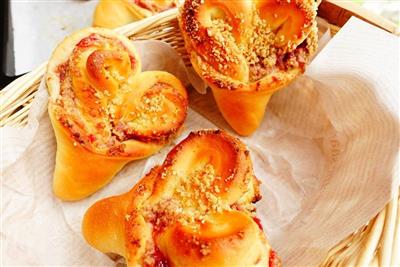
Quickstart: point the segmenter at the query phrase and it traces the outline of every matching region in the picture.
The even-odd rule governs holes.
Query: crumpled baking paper
[[[273,96],[260,129],[252,137],[241,138],[249,147],[256,175],[262,182],[261,187],[263,198],[258,204],[258,215],[262,220],[270,242],[281,257],[285,266],[317,266],[324,258],[331,247],[364,224],[381,210],[390,199],[392,191],[398,184],[399,110],[398,104],[399,78],[397,74],[399,70],[398,38],[357,19],[352,20],[334,37],[310,65],[306,74]],[[82,237],[80,228],[82,216],[88,207],[99,199],[128,191],[153,165],[161,163],[172,146],[184,138],[193,130],[221,127],[231,132],[219,113],[209,93],[204,95],[191,91],[191,106],[182,136],[150,158],[129,163],[108,186],[86,199],[73,203],[59,201],[52,195],[52,178],[56,148],[54,134],[46,111],[47,93],[42,83],[30,112],[28,126],[21,128],[3,127],[0,131],[2,138],[1,219],[2,265],[113,266],[113,262],[106,256],[87,245]],[[143,69],[169,70],[187,84],[189,78],[182,62],[172,48],[165,44],[153,41],[139,41],[135,43],[143,62]]]

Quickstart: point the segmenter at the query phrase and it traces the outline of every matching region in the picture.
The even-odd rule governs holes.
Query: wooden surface
[[[330,23],[339,27],[341,27],[349,20],[351,16],[357,17],[374,25],[392,33],[398,34],[399,30],[396,24],[373,12],[368,10],[357,4],[349,1],[337,0],[323,0],[320,5],[318,9],[318,15],[326,20]]]

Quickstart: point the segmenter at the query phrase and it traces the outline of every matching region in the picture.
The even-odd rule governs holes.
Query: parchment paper
[[[398,158],[399,136],[399,67],[398,38],[356,19],[352,20],[334,37],[310,65],[306,74],[273,96],[260,129],[251,137],[241,138],[249,147],[256,175],[263,182],[261,186],[263,198],[258,205],[258,212],[271,243],[283,260],[284,266],[317,266],[332,246],[365,223],[380,211],[390,199],[392,190],[398,185]],[[46,111],[47,91],[41,86],[30,113],[28,126],[19,129],[6,127],[0,129],[2,138],[1,219],[2,265],[113,266],[112,261],[104,255],[88,246],[81,236],[80,227],[82,217],[86,209],[98,199],[128,191],[154,164],[161,163],[171,147],[185,137],[192,130],[216,127],[209,120],[190,109],[183,133],[175,142],[147,160],[141,160],[128,164],[113,180],[108,186],[83,201],[66,203],[55,198],[52,193],[52,177],[56,147],[54,135]],[[142,58],[144,69],[161,69],[170,71],[187,83],[188,78],[182,62],[169,45],[153,42],[134,42]],[[214,106],[214,113],[207,118],[221,126],[226,125]],[[195,93],[197,102],[209,101],[207,97]]]

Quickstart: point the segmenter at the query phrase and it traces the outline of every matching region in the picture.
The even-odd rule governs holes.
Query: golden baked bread
[[[95,28],[89,28],[80,31],[66,38],[55,50],[49,62],[45,80],[50,95],[48,106],[49,113],[57,141],[57,150],[54,177],[54,194],[64,200],[78,200],[93,193],[109,182],[114,175],[129,161],[146,157],[156,152],[177,135],[185,119],[187,110],[187,93],[181,82],[174,76],[166,72],[158,71],[141,72],[141,62],[132,43],[129,39],[110,30]]]
[[[314,0],[237,0],[233,1],[213,0],[186,0],[180,12],[179,20],[186,47],[195,70],[210,86],[217,104],[223,116],[235,131],[241,135],[249,135],[257,129],[264,115],[266,106],[272,94],[292,81],[296,76],[304,71],[306,62],[317,46],[316,9],[316,4]]]
[[[101,0],[96,7],[93,18],[93,26],[99,27],[112,28],[118,27],[127,24],[150,16],[163,11],[176,7],[178,3],[178,0]]]
[[[119,254],[124,257],[128,266],[201,267],[264,266],[280,266],[280,261],[270,246],[264,234],[259,220],[256,216],[254,203],[260,199],[259,182],[254,175],[248,149],[239,140],[221,131],[200,131],[191,134],[171,150],[161,166],[156,166],[127,193],[101,200],[92,205],[85,214],[82,225],[82,232],[88,244],[105,253]]]

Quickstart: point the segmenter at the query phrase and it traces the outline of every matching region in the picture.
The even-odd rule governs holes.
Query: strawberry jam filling
[[[253,217],[253,219],[257,224],[262,231],[263,229],[263,227],[260,219],[256,217]]]
[[[168,260],[166,258],[159,249],[158,247],[155,247],[154,258],[154,267],[169,267]]]

